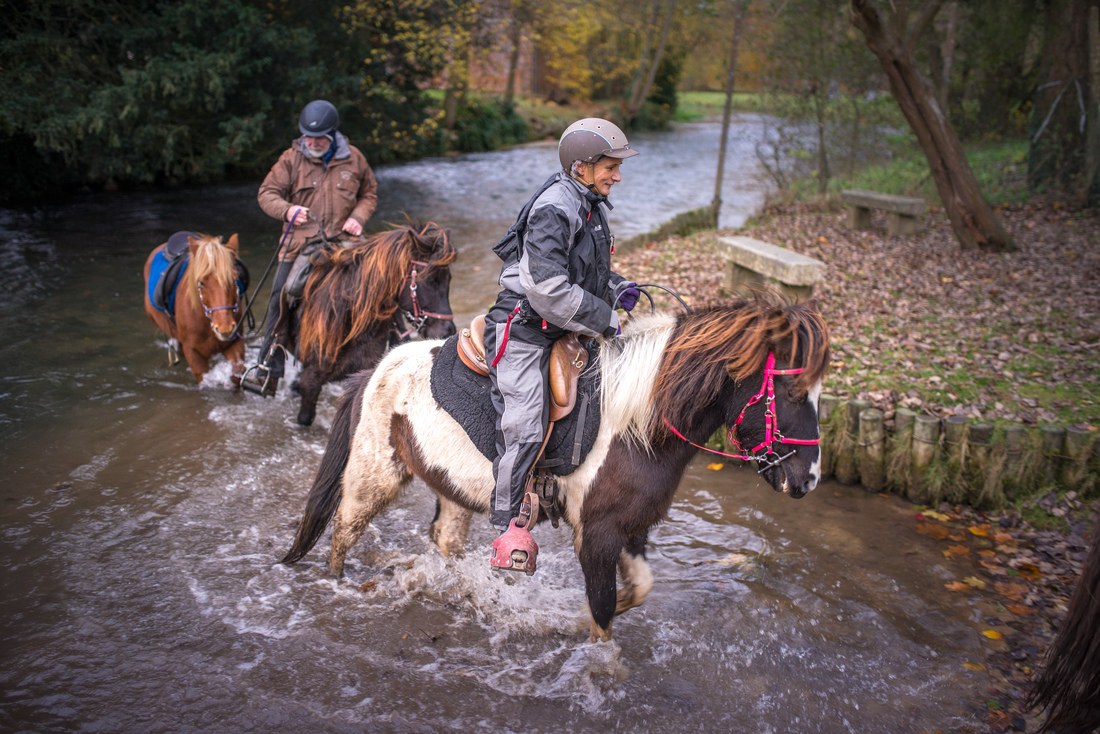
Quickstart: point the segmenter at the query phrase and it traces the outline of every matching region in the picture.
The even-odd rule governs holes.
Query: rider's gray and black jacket
[[[504,263],[499,281],[503,288],[488,316],[491,321],[503,323],[519,303],[520,309],[512,325],[516,335],[527,341],[549,344],[571,330],[589,336],[614,336],[619,330],[619,321],[610,301],[614,286],[623,281],[623,277],[611,271],[610,263],[613,238],[608,226],[607,213],[611,207],[605,197],[595,194],[563,173],[534,202],[529,213],[523,243]]]

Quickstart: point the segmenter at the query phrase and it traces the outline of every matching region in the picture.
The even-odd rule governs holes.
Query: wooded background
[[[624,0],[539,2],[535,0],[363,0],[359,2],[270,0],[25,0],[5,5],[0,53],[0,153],[4,171],[0,201],[27,203],[68,190],[212,182],[262,173],[296,134],[297,112],[310,98],[327,97],[340,108],[342,129],[375,163],[498,146],[557,133],[554,120],[540,127],[537,109],[596,109],[631,129],[660,127],[675,119],[679,91],[727,89],[733,38],[739,37],[735,88],[771,97],[782,118],[810,125],[815,134],[775,144],[774,161],[802,157],[823,191],[835,167],[856,165],[872,148],[868,131],[907,125],[926,155],[940,195],[964,247],[1010,248],[1012,243],[982,202],[959,142],[1015,137],[1028,139],[1027,181],[1034,191],[1057,191],[1079,203],[1098,203],[1100,65],[1095,14],[1100,0],[893,0]]]

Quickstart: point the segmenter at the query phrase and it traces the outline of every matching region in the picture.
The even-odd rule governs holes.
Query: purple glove
[[[636,305],[640,296],[640,292],[635,281],[623,281],[616,286],[616,304],[626,312],[630,312]]]

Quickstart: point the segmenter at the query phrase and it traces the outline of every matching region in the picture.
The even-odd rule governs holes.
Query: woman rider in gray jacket
[[[526,551],[529,556],[521,568],[534,568],[537,548],[526,527],[516,525],[527,477],[542,443],[548,419],[548,371],[550,346],[570,330],[589,337],[611,337],[619,333],[619,320],[612,304],[631,310],[639,295],[636,285],[610,270],[614,239],[607,224],[609,189],[621,180],[621,161],[638,154],[615,124],[599,118],[585,118],[570,125],[560,138],[558,149],[561,168],[528,203],[525,229],[507,247],[508,236],[497,249],[504,261],[499,281],[502,289],[487,316],[485,339],[486,354],[491,356],[492,401],[497,412],[497,456],[493,464],[495,484],[489,521],[505,533],[493,542],[492,567],[513,570],[512,549]]]

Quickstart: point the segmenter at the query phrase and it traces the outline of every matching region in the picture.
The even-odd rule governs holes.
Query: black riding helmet
[[[302,109],[299,119],[299,129],[302,134],[311,137],[319,137],[333,134],[337,130],[339,123],[339,115],[335,106],[327,100],[318,99],[310,102]]]

